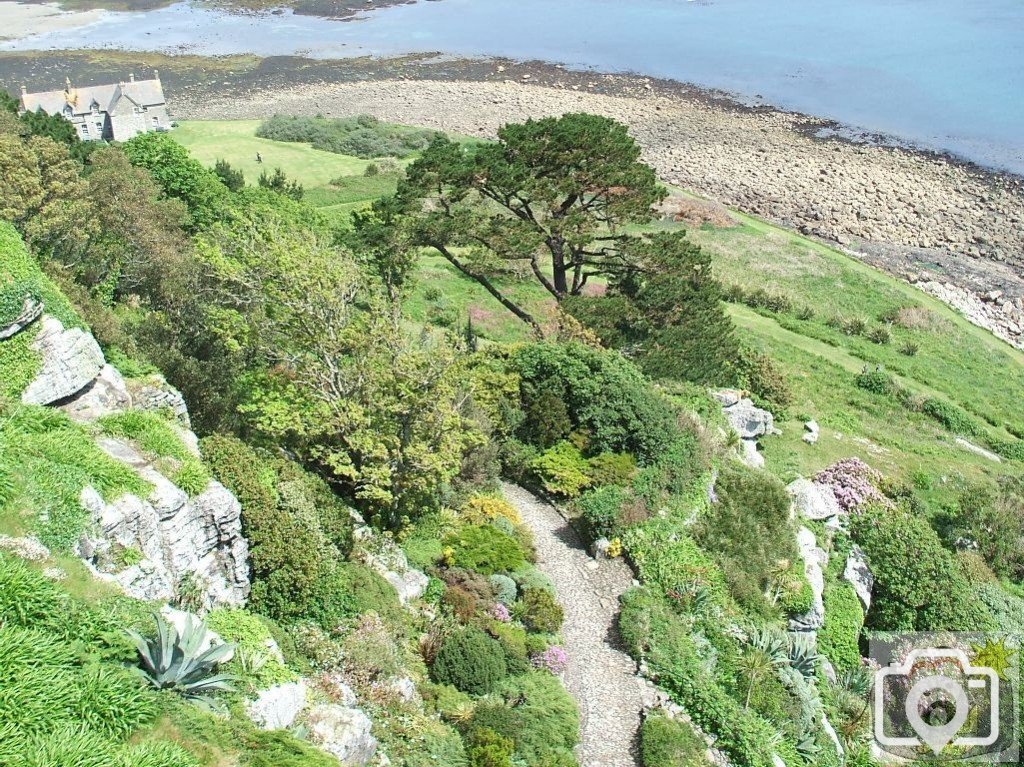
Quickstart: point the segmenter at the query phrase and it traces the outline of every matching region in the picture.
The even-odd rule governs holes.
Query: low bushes
[[[530,467],[539,479],[547,492],[567,498],[573,498],[579,495],[581,491],[591,485],[590,464],[577,447],[567,441],[560,441],[542,453],[533,460]]]
[[[451,685],[461,691],[477,695],[489,693],[508,673],[504,651],[500,643],[476,627],[467,627],[447,638],[441,646],[431,667],[431,677],[438,683]]]
[[[707,746],[701,736],[687,723],[670,719],[662,715],[653,715],[646,718],[642,724],[640,736],[641,744],[641,759],[643,767],[703,767],[708,764],[706,757]]]
[[[288,142],[308,143],[315,149],[367,159],[385,157],[405,157],[418,150],[424,149],[435,134],[429,130],[407,128],[384,123],[369,115],[361,115],[350,118],[335,118],[275,115],[271,119],[263,121],[255,133],[258,137]]]
[[[861,546],[868,558],[875,580],[872,604],[867,616],[867,625],[875,630],[900,631],[980,630],[990,625],[991,619],[974,595],[955,557],[943,547],[936,533],[924,518],[903,505],[892,508],[875,505],[851,519],[851,531],[855,542]]]
[[[507,679],[494,689],[502,702],[479,705],[469,725],[470,729],[485,728],[513,741],[515,755],[526,764],[565,767],[576,764],[571,755],[578,739],[579,719],[576,704],[562,686],[558,679],[545,672],[534,671],[520,676]]]
[[[859,636],[864,620],[864,613],[852,585],[844,581],[829,586],[824,592],[825,618],[824,626],[818,633],[818,650],[828,658],[839,672],[855,669],[860,665]]]
[[[450,549],[450,565],[476,571],[485,575],[516,570],[526,564],[526,558],[523,548],[514,536],[502,531],[491,525],[467,525],[445,539],[445,546]]]
[[[716,746],[727,754],[734,763],[757,767],[772,767],[777,735],[775,729],[728,694],[711,674],[696,647],[685,622],[660,598],[641,588],[628,592],[623,596],[619,627],[628,650],[637,660],[645,660],[660,684],[693,718],[702,729],[717,734]]]
[[[519,616],[528,629],[540,633],[553,634],[559,631],[564,619],[564,613],[553,594],[549,590],[538,588],[526,588],[523,592],[521,599],[513,608],[514,614]]]
[[[969,436],[979,434],[981,430],[976,420],[966,413],[962,408],[955,404],[934,398],[927,398],[921,405],[921,410],[954,433]]]
[[[604,486],[588,492],[579,498],[575,504],[575,509],[579,514],[586,528],[586,532],[592,540],[602,537],[611,538],[615,537],[620,527],[620,512],[627,495],[623,488],[615,486]]]

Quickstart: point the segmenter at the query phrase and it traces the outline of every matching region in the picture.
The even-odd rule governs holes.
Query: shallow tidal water
[[[350,22],[280,12],[238,14],[180,3],[160,10],[136,13],[109,13],[93,24],[0,44],[0,50],[113,48],[207,55],[254,53],[262,56],[303,55],[321,59],[366,55],[386,56],[422,52],[546,61],[606,72],[633,72],[723,90],[748,103],[762,103],[833,119],[864,132],[888,134],[926,148],[949,152],[981,164],[1024,174],[1024,0],[550,0],[420,0],[413,4],[370,10]]]

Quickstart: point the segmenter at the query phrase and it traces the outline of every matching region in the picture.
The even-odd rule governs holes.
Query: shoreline
[[[675,81],[623,74],[605,74],[543,63],[490,59],[461,59],[425,54],[388,59],[313,60],[296,57],[211,59],[122,52],[7,54],[0,56],[0,84],[12,87],[12,75],[37,79],[42,70],[88,74],[95,80],[140,61],[160,68],[173,115],[180,119],[248,119],[268,117],[275,112],[345,116],[368,112],[382,119],[470,135],[493,136],[500,124],[572,111],[590,111],[624,121],[644,150],[644,157],[665,181],[839,247],[851,255],[925,288],[997,335],[1024,349],[1024,177],[980,167],[963,159],[912,147],[886,136],[867,144],[845,135],[818,136],[819,131],[846,128],[835,121],[738,101],[732,95]]]

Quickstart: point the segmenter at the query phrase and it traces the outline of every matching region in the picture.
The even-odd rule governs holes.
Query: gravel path
[[[518,486],[503,484],[505,497],[515,506],[535,537],[538,567],[553,581],[566,614],[562,635],[570,661],[565,680],[568,690],[579,703],[581,723],[581,742],[576,752],[582,767],[638,767],[637,744],[641,707],[641,682],[635,675],[636,665],[619,647],[616,625],[619,596],[632,586],[632,573],[620,559],[598,563],[587,555],[577,534],[553,507]]]

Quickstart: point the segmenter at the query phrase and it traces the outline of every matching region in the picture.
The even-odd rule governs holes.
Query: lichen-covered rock
[[[0,341],[11,338],[19,333],[29,326],[42,315],[44,307],[42,302],[35,299],[30,296],[26,296],[23,302],[22,308],[18,316],[12,321],[0,329]]]
[[[810,420],[804,423],[805,432],[802,436],[802,440],[808,444],[816,444],[820,435],[820,428],[816,421]]]
[[[774,417],[769,411],[756,407],[750,399],[742,397],[734,390],[722,390],[714,393],[715,398],[722,404],[722,409],[732,429],[744,440],[750,440],[774,432]]]
[[[804,562],[804,571],[813,593],[812,606],[805,615],[792,617],[789,622],[790,631],[807,632],[816,631],[823,626],[825,613],[823,601],[824,581],[824,571],[828,563],[828,554],[818,547],[814,533],[806,527],[800,527],[797,536],[799,553]]]
[[[124,380],[119,371],[109,364],[105,364],[95,379],[70,400],[66,400],[60,407],[72,419],[81,422],[94,421],[105,415],[126,410],[133,405]]]
[[[132,390],[134,405],[138,409],[155,411],[164,410],[170,411],[185,429],[191,428],[187,406],[181,393],[171,385],[160,375],[151,375],[143,381],[133,383]]]
[[[24,391],[21,398],[27,404],[47,405],[62,401],[80,392],[96,378],[105,364],[103,354],[94,338],[89,334],[76,328],[66,330],[60,321],[50,315],[44,315],[38,335],[31,344],[31,348],[39,353],[42,359],[40,372]]]
[[[307,723],[310,739],[325,751],[336,757],[344,767],[363,767],[368,764],[376,752],[378,743],[376,739],[371,733],[372,722],[361,709],[331,704],[321,704],[312,709],[308,716]]]
[[[204,594],[204,606],[243,604],[249,593],[248,548],[241,531],[240,504],[226,488],[213,480],[201,494],[191,498],[158,471],[128,443],[114,438],[102,438],[97,442],[107,454],[132,467],[153,489],[145,499],[128,494],[107,504],[91,486],[83,490],[79,500],[92,517],[93,528],[79,543],[79,553],[100,575],[118,583],[127,594],[140,599],[165,601],[173,598],[177,587],[187,575]],[[127,551],[137,552],[129,557],[123,556]]]
[[[787,491],[792,499],[793,509],[800,517],[811,520],[826,520],[844,514],[831,488],[826,485],[813,482],[805,478],[798,478],[787,486]]]
[[[850,582],[865,612],[871,607],[871,599],[874,582],[874,577],[870,569],[864,552],[858,547],[854,546],[847,558],[843,575],[844,579]]]
[[[756,441],[752,439],[743,439],[740,443],[741,452],[740,457],[744,463],[752,468],[759,469],[764,467],[765,463],[763,455],[759,452]]]
[[[430,580],[424,573],[410,566],[403,551],[391,541],[371,533],[354,536],[356,540],[362,542],[364,545],[359,555],[366,564],[377,572],[395,588],[400,602],[404,605],[423,595]]]
[[[258,692],[256,700],[250,702],[246,707],[247,715],[263,730],[286,729],[291,727],[306,705],[307,687],[304,679],[296,681],[280,684]]]
[[[50,550],[34,536],[16,537],[5,535],[0,535],[0,549],[26,560],[33,561],[43,561],[50,556]]]

